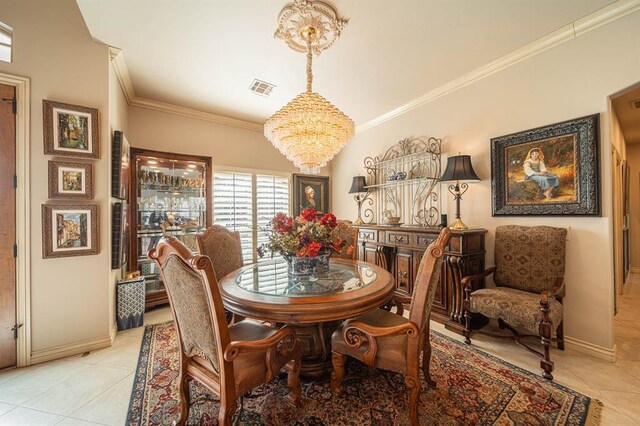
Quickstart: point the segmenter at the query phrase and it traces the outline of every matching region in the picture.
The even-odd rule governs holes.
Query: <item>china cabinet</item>
[[[131,183],[132,205],[130,216],[131,224],[130,248],[131,270],[139,270],[145,278],[145,306],[148,308],[168,302],[167,296],[156,263],[146,255],[163,236],[175,236],[195,253],[197,249],[195,235],[204,231],[211,223],[211,158],[162,152],[133,148],[131,153],[132,169]]]

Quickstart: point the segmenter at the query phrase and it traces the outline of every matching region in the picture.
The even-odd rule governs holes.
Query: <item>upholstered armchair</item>
[[[344,259],[357,259],[357,238],[358,232],[357,228],[353,227],[351,221],[344,220],[340,220],[332,233],[332,241],[336,241],[338,238],[346,242],[346,243],[343,249],[340,253],[335,253],[333,256]]]
[[[347,321],[332,334],[332,359],[333,369],[331,377],[331,389],[336,395],[341,393],[341,385],[345,372],[345,363],[347,356],[353,357],[370,366],[405,374],[405,382],[410,391],[409,402],[411,423],[418,426],[418,408],[421,385],[419,372],[420,366],[420,355],[422,351],[422,360],[421,367],[428,386],[436,386],[430,377],[429,368],[431,353],[431,346],[429,335],[430,312],[441,273],[444,251],[450,237],[450,229],[444,228],[436,240],[427,248],[419,266],[408,319],[404,317],[381,309],[377,309],[358,317]]]
[[[512,334],[507,336],[483,331],[477,332],[496,337],[507,337],[515,339],[519,344],[542,358],[540,364],[545,379],[552,380],[553,363],[550,358],[550,351],[553,334],[555,333],[558,348],[564,351],[563,329],[563,308],[566,237],[567,229],[544,226],[521,226],[509,225],[496,227],[495,244],[495,266],[480,274],[463,278],[461,284],[465,293],[464,305],[465,325],[464,335],[466,344],[471,344],[471,323],[472,313],[478,313],[497,320],[500,328],[509,330]],[[517,329],[523,329],[539,337],[543,346],[543,353],[525,344],[520,338],[532,335],[521,335]],[[485,278],[493,274],[496,287],[472,291],[472,283]]]
[[[189,381],[195,379],[220,397],[219,425],[230,425],[232,416],[237,407],[237,398],[277,375],[284,366],[288,372],[288,382],[291,389],[289,400],[297,406],[300,396],[299,372],[301,355],[299,342],[293,328],[286,326],[277,330],[252,321],[243,321],[231,326],[227,325],[222,301],[210,258],[203,256],[195,256],[175,237],[168,237],[160,240],[157,246],[148,255],[158,263],[167,292],[178,336],[178,344],[180,353],[178,378],[181,410],[178,424],[185,425],[190,405]]]

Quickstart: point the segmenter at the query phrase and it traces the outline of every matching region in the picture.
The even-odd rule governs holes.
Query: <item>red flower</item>
[[[316,219],[317,215],[316,210],[315,210],[312,208],[307,208],[303,210],[300,215],[305,219],[308,221],[312,221]]]
[[[309,257],[314,257],[318,255],[322,246],[320,243],[314,242],[309,244],[306,248],[306,255]]]
[[[354,250],[354,246],[352,245],[351,245],[347,248],[346,255],[352,255]]]
[[[336,253],[340,253],[342,249],[343,241],[342,239],[338,238],[336,242],[332,244],[332,248],[334,249]]]
[[[335,228],[337,226],[337,222],[336,218],[333,214],[329,213],[326,213],[320,220],[320,224],[323,225],[327,226],[331,228]]]
[[[293,222],[292,218],[287,216],[285,213],[279,212],[274,217],[272,220],[273,228],[276,232],[281,233],[285,233],[291,231],[293,228]]]

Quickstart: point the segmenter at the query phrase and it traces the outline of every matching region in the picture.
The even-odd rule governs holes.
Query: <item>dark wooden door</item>
[[[0,227],[0,362],[0,369],[16,365],[16,342],[13,329],[16,324],[16,270],[14,252],[14,247],[16,240],[16,223],[14,179],[15,173],[15,115],[14,111],[15,93],[15,87],[0,84],[0,152],[3,152],[0,156],[0,215],[2,219]]]

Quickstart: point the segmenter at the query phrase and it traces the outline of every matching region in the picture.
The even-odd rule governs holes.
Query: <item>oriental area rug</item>
[[[600,402],[560,385],[556,384],[474,348],[432,331],[433,352],[431,366],[432,376],[438,387],[426,389],[424,381],[420,407],[420,423],[426,425],[598,425],[601,406]],[[284,374],[257,388],[243,397],[243,409],[239,408],[234,425],[291,425],[304,426],[341,425],[408,425],[408,393],[402,375],[370,368],[350,358],[347,364],[342,396],[336,397],[330,392],[328,376],[317,380],[302,379],[303,404],[297,409],[285,400],[289,392]],[[126,425],[169,425],[179,417],[179,407],[177,381],[178,361],[177,336],[172,322],[147,327],[144,335]],[[219,406],[217,398],[194,380],[190,388],[192,403],[187,424],[196,425],[216,425]]]

